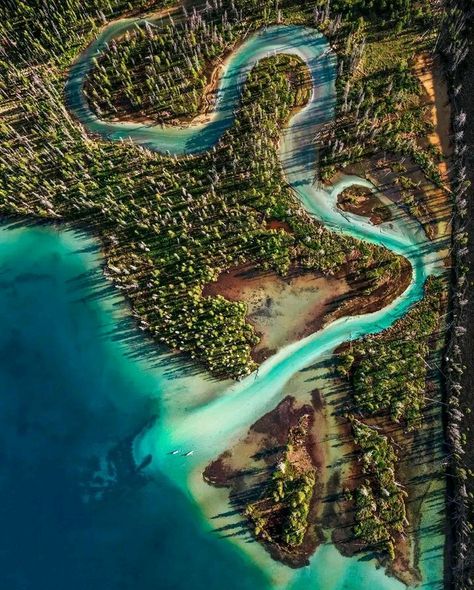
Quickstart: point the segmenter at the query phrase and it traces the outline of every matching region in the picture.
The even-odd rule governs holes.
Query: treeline
[[[425,284],[424,298],[413,306],[410,311],[390,328],[378,334],[344,345],[338,356],[338,371],[343,378],[348,380],[352,403],[348,405],[354,443],[359,452],[358,459],[361,466],[361,481],[354,490],[346,492],[354,503],[354,535],[362,544],[361,549],[380,552],[393,560],[403,555],[404,550],[397,551],[397,546],[407,535],[409,526],[406,501],[407,493],[397,479],[399,468],[398,444],[386,433],[391,431],[394,423],[399,423],[408,430],[422,429],[424,412],[427,402],[426,392],[430,366],[430,350],[439,349],[438,331],[441,320],[441,314],[445,307],[446,288],[445,279],[430,275]],[[401,452],[408,451],[402,447]]]
[[[325,10],[328,15],[340,14],[347,18],[358,18],[362,17],[376,21],[378,26],[382,27],[385,21],[393,21],[397,20],[397,30],[402,30],[403,27],[409,24],[415,19],[421,19],[430,14],[429,3],[425,0],[318,0],[317,5]]]
[[[395,476],[398,458],[393,445],[387,436],[382,435],[375,429],[350,416],[354,440],[360,451],[359,459],[364,478],[362,482],[353,493],[355,502],[355,517],[354,533],[356,537],[361,540],[368,549],[386,552],[392,561],[395,557],[395,550],[397,542],[406,531],[408,523],[406,512],[405,501],[407,494],[396,480]]]
[[[447,391],[446,432],[448,455],[448,502],[451,540],[448,557],[449,586],[457,590],[466,590],[474,586],[474,475],[472,406],[474,399],[472,392],[471,372],[467,370],[472,361],[469,340],[473,338],[467,327],[471,324],[469,316],[473,311],[469,308],[472,276],[472,247],[469,243],[470,205],[468,201],[472,196],[472,186],[467,165],[469,150],[467,131],[473,123],[471,113],[466,112],[466,106],[471,100],[472,55],[470,59],[470,69],[466,69],[466,59],[472,50],[472,35],[474,28],[474,9],[470,0],[452,0],[446,2],[445,16],[438,46],[443,57],[450,85],[450,98],[453,111],[452,121],[455,146],[452,171],[454,204],[452,253],[453,257],[452,308],[451,323],[444,364]]]
[[[72,49],[76,50],[82,46],[89,33],[98,26],[126,12],[135,12],[148,8],[158,8],[173,4],[173,0],[32,0],[23,1],[4,0],[0,5],[1,35],[0,39],[4,57],[8,54],[8,60],[19,61],[26,60],[29,64],[46,63],[56,58],[62,60],[69,57]]]
[[[349,380],[357,411],[366,416],[381,415],[389,415],[393,421],[406,423],[408,427],[412,429],[419,426],[425,401],[426,382],[428,365],[427,360],[440,321],[443,293],[445,286],[441,278],[429,277],[426,283],[424,298],[412,308],[408,314],[394,324],[389,330],[374,336],[370,336],[350,344],[339,356],[338,369],[340,374]]]

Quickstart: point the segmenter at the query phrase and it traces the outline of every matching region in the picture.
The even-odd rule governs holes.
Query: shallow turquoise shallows
[[[215,114],[206,125],[180,129],[102,122],[92,114],[82,96],[82,85],[93,58],[113,36],[123,33],[137,21],[125,20],[109,26],[73,65],[66,89],[67,105],[87,129],[111,140],[129,139],[148,148],[179,155],[210,149],[230,125],[246,76],[258,59],[280,52],[297,54],[309,65],[314,87],[310,103],[291,119],[281,141],[280,156],[286,176],[305,208],[328,227],[385,246],[409,258],[413,268],[412,282],[404,294],[381,312],[338,320],[319,332],[283,349],[262,365],[259,372],[236,384],[212,382],[206,374],[190,374],[170,354],[148,351],[114,305],[118,301],[100,275],[96,245],[84,236],[44,229],[2,229],[0,241],[3,276],[2,305],[6,317],[1,336],[4,355],[0,360],[0,371],[6,402],[3,410],[6,461],[1,481],[10,493],[3,509],[9,536],[17,535],[0,558],[0,564],[17,588],[94,588],[160,590],[212,588],[319,590],[397,590],[404,586],[375,567],[374,560],[342,557],[330,543],[318,549],[309,566],[297,572],[272,561],[259,545],[215,529],[213,519],[230,511],[225,494],[211,493],[199,474],[206,463],[231,445],[255,420],[280,402],[284,386],[294,374],[330,354],[339,343],[387,328],[421,298],[426,277],[441,270],[438,255],[417,224],[402,216],[377,228],[359,216],[340,212],[335,205],[338,193],[350,184],[369,184],[360,178],[346,177],[327,191],[314,183],[316,152],[313,141],[319,126],[334,117],[336,60],[325,38],[311,28],[274,26],[247,39],[228,61],[221,80]],[[441,588],[443,566],[442,499],[435,495],[423,508],[421,562],[425,588]],[[180,448],[179,457],[169,453]],[[193,456],[180,456],[191,449]]]

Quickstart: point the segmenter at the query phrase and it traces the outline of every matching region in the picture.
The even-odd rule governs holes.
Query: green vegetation
[[[65,74],[51,63],[31,69],[5,61],[0,64],[3,74],[3,117],[0,129],[0,210],[5,214],[79,222],[95,230],[103,238],[108,273],[129,298],[143,329],[173,348],[186,351],[216,375],[238,378],[256,367],[249,354],[257,339],[252,327],[245,320],[246,306],[217,297],[203,298],[202,287],[228,268],[251,260],[263,269],[272,268],[285,275],[291,262],[333,274],[351,259],[358,270],[392,266],[397,257],[383,249],[329,232],[303,212],[298,201],[283,179],[276,147],[281,127],[291,111],[308,94],[301,85],[306,77],[305,68],[293,58],[281,56],[262,62],[248,79],[235,125],[223,138],[216,150],[197,157],[169,158],[132,145],[101,142],[89,138],[64,109],[62,91]],[[292,233],[266,229],[270,219],[287,221]]]
[[[31,0],[23,1],[7,0],[0,5],[1,35],[3,47],[8,53],[8,60],[21,62],[26,59],[29,65],[54,61],[66,64],[83,45],[90,35],[109,20],[128,12],[138,13],[146,9],[156,9],[175,3],[171,0],[57,0]]]
[[[289,440],[277,468],[273,473],[269,484],[258,501],[249,504],[246,508],[245,513],[249,520],[257,537],[269,543],[274,543],[290,551],[303,543],[308,524],[308,517],[316,479],[316,473],[310,462],[305,448],[307,433],[307,420],[303,418],[299,425],[290,431]]]
[[[372,74],[369,79],[361,78],[349,86],[347,102],[341,106],[345,111],[344,122],[335,130],[335,137],[338,142],[338,153],[324,156],[334,166],[337,162],[345,164],[374,154],[379,150],[389,150],[401,156],[410,157],[423,171],[428,178],[439,185],[440,180],[437,164],[437,154],[421,146],[431,129],[425,114],[425,108],[420,99],[422,92],[420,83],[406,63],[402,62],[389,71],[383,70]],[[339,152],[341,141],[344,148]]]
[[[362,17],[376,21],[379,26],[383,27],[385,23],[380,19],[385,19],[386,21],[401,20],[402,27],[409,25],[415,20],[423,19],[429,9],[429,3],[419,0],[334,0],[328,4],[332,13],[341,14],[346,18],[358,18]],[[319,2],[320,5],[323,6],[327,3]]]
[[[397,461],[397,456],[389,439],[353,417],[350,417],[355,441],[362,452],[360,459],[362,463],[362,471],[366,478],[354,493],[356,507],[354,532],[356,537],[363,541],[369,548],[386,551],[392,560],[395,556],[395,547],[397,536],[403,533],[407,524],[405,505],[406,493],[395,480],[395,469]]]
[[[343,271],[368,281],[370,292],[381,282],[398,281],[403,261],[388,250],[331,232],[307,215],[283,177],[277,147],[282,128],[292,112],[306,103],[309,95],[308,74],[300,59],[281,55],[260,61],[245,84],[235,123],[213,150],[199,156],[172,158],[126,143],[113,143],[89,137],[65,109],[63,91],[68,66],[104,23],[127,11],[162,7],[169,2],[106,0],[7,1],[0,9],[0,214],[71,223],[92,229],[103,241],[106,273],[128,297],[141,328],[173,349],[182,350],[218,377],[242,378],[256,367],[250,354],[258,338],[246,318],[246,306],[220,297],[203,297],[203,288],[225,270],[245,263],[286,276],[291,265],[332,275]],[[431,182],[440,183],[437,151],[426,147],[427,124],[419,84],[413,72],[414,49],[432,49],[439,17],[428,0],[320,0],[316,2],[244,0],[224,3],[209,1],[206,15],[191,13],[167,20],[158,35],[151,25],[131,31],[98,60],[86,88],[92,106],[101,117],[147,116],[167,123],[201,113],[206,99],[202,94],[216,61],[244,32],[272,22],[295,22],[319,26],[330,38],[339,55],[337,120],[321,132],[321,178],[328,180],[336,170],[388,151],[396,158],[415,162]],[[340,371],[351,383],[357,409],[368,416],[384,413],[413,427],[419,422],[424,401],[428,351],[440,317],[442,283],[430,277],[424,299],[388,332],[355,343],[341,355]],[[290,551],[303,545],[318,475],[305,451],[305,424],[292,431],[280,464],[260,498],[246,507],[246,513],[257,537]],[[354,437],[360,449],[365,483],[356,491],[356,536],[370,546],[393,553],[396,536],[405,530],[404,494],[395,481],[396,454],[388,438],[353,418]],[[417,215],[417,203],[411,200],[412,181],[408,174],[399,176],[406,204]],[[290,230],[267,228],[276,219]]]
[[[399,160],[408,159],[421,169],[427,180],[439,186],[442,182],[437,166],[441,157],[439,151],[432,146],[426,146],[426,138],[431,129],[424,104],[422,87],[414,72],[414,55],[426,51],[431,51],[435,42],[440,9],[427,0],[391,2],[342,1],[333,3],[333,9],[341,10],[342,17],[336,26],[326,19],[324,14],[318,17],[327,34],[332,37],[341,59],[338,81],[338,106],[335,124],[328,127],[321,134],[319,140],[321,147],[321,177],[325,180],[330,179],[337,169],[388,152],[394,153]],[[380,22],[380,14],[387,16],[386,22]]]
[[[400,259],[384,249],[327,231],[305,213],[283,178],[277,150],[281,129],[293,109],[305,103],[309,94],[306,68],[295,57],[279,56],[261,62],[248,79],[234,126],[226,133],[214,151],[196,157],[168,158],[131,145],[100,142],[87,136],[65,110],[62,93],[65,72],[76,52],[89,40],[99,24],[129,7],[119,2],[69,2],[34,12],[26,5],[4,7],[0,27],[3,51],[0,61],[2,110],[0,129],[0,211],[5,214],[70,221],[89,226],[101,236],[107,261],[106,272],[128,296],[142,328],[169,346],[189,353],[217,376],[239,378],[255,368],[250,352],[258,340],[251,325],[246,322],[246,306],[220,297],[202,297],[202,288],[226,269],[247,262],[286,275],[291,264],[332,275],[344,268],[369,281],[372,289],[388,275],[397,282],[400,272]],[[162,36],[149,27],[131,32],[128,37],[113,44],[96,68],[90,92],[97,109],[119,110],[121,97],[129,101],[124,109],[164,118],[197,113],[201,107],[202,86],[211,62],[243,29],[274,21],[313,22],[317,18],[311,7],[287,0],[275,11],[273,3],[237,2],[235,8],[210,6],[206,17],[192,13],[168,22]],[[357,51],[357,40],[366,25],[343,23],[336,33]],[[395,76],[394,93],[413,92],[408,72],[403,70]],[[11,23],[34,31],[46,26],[46,32],[20,40]],[[268,228],[268,222],[275,219],[288,223],[290,232]],[[385,94],[382,78],[374,93]],[[396,108],[395,98],[385,109]],[[360,93],[358,85],[348,93]]]
[[[363,414],[370,415],[388,413],[394,421],[404,420],[413,429],[419,422],[424,404],[424,397],[428,364],[426,360],[436,331],[439,324],[442,305],[443,282],[440,278],[430,277],[425,286],[425,296],[405,317],[396,322],[392,328],[382,333],[351,344],[340,356],[338,369],[340,374],[350,380],[357,409]]]
[[[110,49],[99,57],[87,82],[86,94],[93,109],[103,119],[144,116],[165,123],[191,118],[209,109],[213,101],[212,91],[206,96],[205,90],[211,81],[211,74],[217,64],[222,62],[223,55],[248,33],[268,24],[281,21],[306,23],[311,21],[311,9],[293,1],[285,2],[276,10],[273,2],[257,2],[241,0],[236,2],[208,3],[201,10],[185,11],[168,19],[147,23],[130,31],[121,39],[112,41]]]
[[[383,204],[378,197],[369,189],[360,186],[354,185],[343,190],[338,196],[338,205],[342,210],[352,212],[356,214],[369,216],[372,219],[376,219],[380,222],[390,221],[392,217],[390,208]]]
[[[215,11],[210,11],[203,16],[197,14],[187,21],[158,26],[138,27],[130,32],[119,42],[113,41],[110,49],[100,57],[89,79],[86,92],[92,107],[104,119],[121,115],[130,116],[139,113],[166,123],[177,117],[192,117],[202,111],[203,93],[212,64],[243,34],[244,29],[239,21],[216,21]],[[238,13],[234,11],[234,19]]]

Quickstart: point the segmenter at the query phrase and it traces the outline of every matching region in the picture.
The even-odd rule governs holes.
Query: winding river
[[[154,458],[147,472],[173,483],[193,506],[198,497],[201,509],[193,508],[194,515],[203,531],[211,529],[212,514],[229,511],[225,494],[209,490],[200,476],[203,466],[232,444],[259,417],[276,406],[281,401],[285,384],[298,372],[326,357],[342,342],[386,329],[422,297],[426,276],[443,271],[440,257],[417,223],[400,214],[390,223],[374,226],[366,219],[350,213],[343,213],[336,207],[337,195],[350,184],[370,185],[366,180],[348,176],[327,190],[314,183],[317,152],[313,140],[319,127],[334,117],[335,99],[336,58],[326,39],[315,30],[296,26],[274,26],[252,35],[228,58],[220,80],[215,110],[207,123],[183,128],[100,121],[89,108],[82,91],[85,77],[93,65],[92,59],[107,47],[109,41],[142,21],[138,19],[125,19],[109,25],[77,60],[71,69],[66,88],[67,107],[88,130],[112,141],[131,140],[138,145],[173,155],[194,154],[211,148],[232,124],[242,87],[249,72],[260,59],[279,53],[295,54],[305,61],[312,76],[313,90],[309,103],[291,119],[283,134],[280,149],[281,163],[287,179],[306,210],[330,229],[384,246],[408,259],[413,267],[412,281],[406,291],[390,305],[375,313],[337,320],[316,333],[282,349],[262,365],[259,371],[238,383],[212,384],[203,376],[187,376],[171,371],[173,360],[165,358],[152,373],[159,390],[159,419],[134,440],[133,451],[137,464],[150,453]],[[222,543],[237,546],[246,561],[257,565],[272,589],[280,588],[326,590],[359,589],[397,590],[404,585],[376,568],[373,559],[343,558],[331,544],[322,545],[314,555],[308,568],[294,571],[272,561],[260,546],[236,538]],[[423,512],[421,546],[421,565],[424,579],[423,588],[442,588],[443,550],[442,534],[431,531],[430,525],[440,521],[440,505],[427,503]],[[170,456],[170,450],[197,450],[191,458]],[[214,555],[208,554],[210,568]]]

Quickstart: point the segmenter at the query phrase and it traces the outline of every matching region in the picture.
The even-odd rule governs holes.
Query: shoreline
[[[349,262],[334,276],[325,276],[321,273],[292,266],[286,276],[282,277],[272,271],[263,271],[248,263],[237,266],[221,273],[215,282],[207,284],[203,289],[203,297],[220,295],[231,301],[244,302],[247,306],[246,320],[254,329],[260,340],[252,350],[252,358],[259,364],[283,347],[317,332],[331,322],[339,318],[378,311],[393,301],[407,289],[411,281],[412,273],[411,265],[406,261],[402,265],[397,281],[392,282],[390,275],[369,294],[364,293],[368,284],[352,277],[352,270]],[[304,298],[308,303],[303,306]]]
[[[246,504],[257,497],[267,485],[269,476],[276,467],[282,448],[287,442],[290,432],[304,416],[308,417],[310,426],[305,445],[316,474],[316,482],[310,502],[308,525],[302,544],[292,551],[275,543],[256,537],[273,559],[295,569],[309,565],[309,559],[325,539],[318,525],[321,515],[324,494],[327,484],[326,454],[323,441],[324,433],[321,429],[324,424],[323,411],[324,403],[320,393],[315,389],[310,403],[301,403],[289,394],[272,410],[268,412],[251,425],[245,437],[206,466],[202,476],[205,482],[212,486],[229,488],[230,503],[244,514]],[[246,525],[255,537],[252,526],[247,521]],[[249,468],[249,463],[255,465]]]

